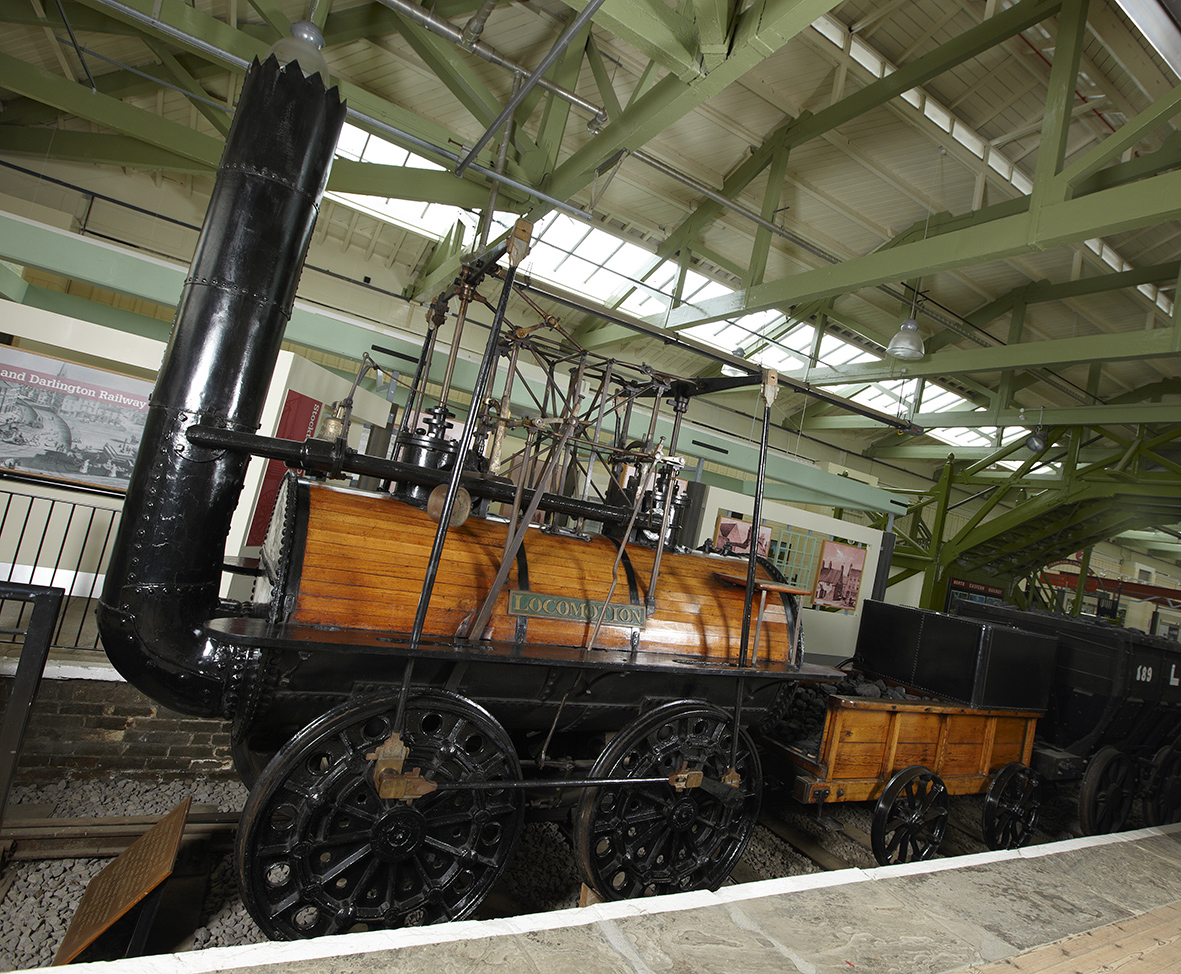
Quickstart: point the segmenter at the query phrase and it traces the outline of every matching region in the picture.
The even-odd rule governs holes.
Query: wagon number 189
[[[1136,668],[1136,680],[1142,682],[1151,682],[1153,675],[1153,670],[1151,666],[1141,665]]]

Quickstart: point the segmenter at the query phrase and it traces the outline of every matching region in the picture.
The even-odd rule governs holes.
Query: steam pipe
[[[317,72],[306,78],[297,60],[283,67],[271,56],[248,72],[153,395],[98,609],[98,624],[106,653],[121,674],[156,701],[181,712],[204,716],[227,715],[222,699],[225,664],[202,634],[202,623],[217,613],[225,543],[249,456],[195,446],[184,433],[195,422],[237,433],[256,431],[345,114],[336,89],[326,90]]]
[[[211,426],[193,425],[184,432],[189,443],[209,451],[232,452],[281,460],[291,466],[307,470],[336,470],[402,482],[409,481],[430,485],[449,483],[451,472],[359,453],[339,443],[310,438],[301,442]],[[544,492],[538,507],[542,510],[612,524],[627,524],[631,515],[630,509]],[[463,471],[461,484],[472,496],[502,503],[514,503],[516,487],[507,480],[486,478],[472,471]],[[649,515],[640,518],[638,522],[644,529],[655,530],[659,525],[659,517]],[[519,503],[528,503],[536,490],[530,488],[523,490]]]

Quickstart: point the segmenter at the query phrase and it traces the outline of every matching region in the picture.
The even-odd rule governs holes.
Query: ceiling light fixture
[[[919,331],[919,327],[916,316],[921,277],[912,291],[912,305],[910,315],[900,324],[898,333],[892,338],[886,349],[886,355],[904,361],[916,361],[925,357],[925,347]]]
[[[1038,454],[1044,451],[1047,447],[1048,443],[1045,429],[1041,422],[1044,415],[1044,407],[1042,407],[1039,416],[1039,423],[1031,432],[1025,442],[1026,447],[1033,453]]]
[[[919,333],[919,327],[917,321],[914,317],[909,317],[900,324],[898,333],[892,338],[886,350],[886,354],[894,358],[906,361],[916,361],[925,357],[925,349],[923,341]]]

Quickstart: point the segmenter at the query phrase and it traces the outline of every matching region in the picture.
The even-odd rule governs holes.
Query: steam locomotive
[[[264,933],[281,939],[463,919],[473,914],[501,876],[528,814],[566,822],[586,881],[606,899],[719,886],[741,855],[757,818],[763,779],[749,728],[778,716],[798,682],[839,679],[837,671],[803,662],[797,594],[752,550],[740,558],[683,549],[679,536],[686,494],[677,477],[676,437],[690,398],[727,382],[762,384],[764,457],[774,375],[687,381],[578,349],[545,315],[538,326],[513,327],[506,314],[529,228],[466,266],[454,286],[438,298],[391,459],[358,454],[346,446],[350,399],[340,404],[326,437],[300,443],[259,436],[256,429],[345,110],[319,76],[269,58],[249,71],[152,401],[99,611],[103,646],[121,674],[156,700],[184,713],[232,720],[235,764],[252,790],[238,831],[236,862],[243,899]],[[226,537],[250,455],[283,459],[293,470],[280,486],[252,601],[234,604],[219,597]],[[501,292],[468,409],[448,400],[466,310],[498,276]],[[459,303],[442,395],[428,395],[429,365],[456,298]],[[378,479],[383,489],[367,492],[343,485],[348,472]],[[672,403],[672,434],[657,435],[665,402]],[[453,417],[467,413],[458,438],[447,431]],[[513,406],[520,395],[536,403],[528,415]],[[751,522],[759,523],[761,475]]]

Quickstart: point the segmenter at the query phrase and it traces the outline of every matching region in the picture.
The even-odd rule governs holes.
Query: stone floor
[[[854,869],[727,887],[716,893],[693,893],[512,918],[351,935],[306,942],[217,949],[103,964],[100,974],[195,974],[208,971],[250,971],[254,974],[366,974],[370,972],[484,974],[492,968],[527,974],[615,974],[620,971],[641,974],[831,974],[861,971],[876,974],[940,974],[1007,961],[1019,972],[1027,953],[1084,933],[1111,927],[1181,902],[1181,825],[1049,844],[1028,849],[866,870]],[[1152,940],[1155,971],[1181,971],[1181,949],[1158,937]],[[1103,967],[1068,965],[1071,973],[1114,969]],[[1122,955],[1118,936],[1102,956]],[[93,965],[73,965],[82,974]]]

